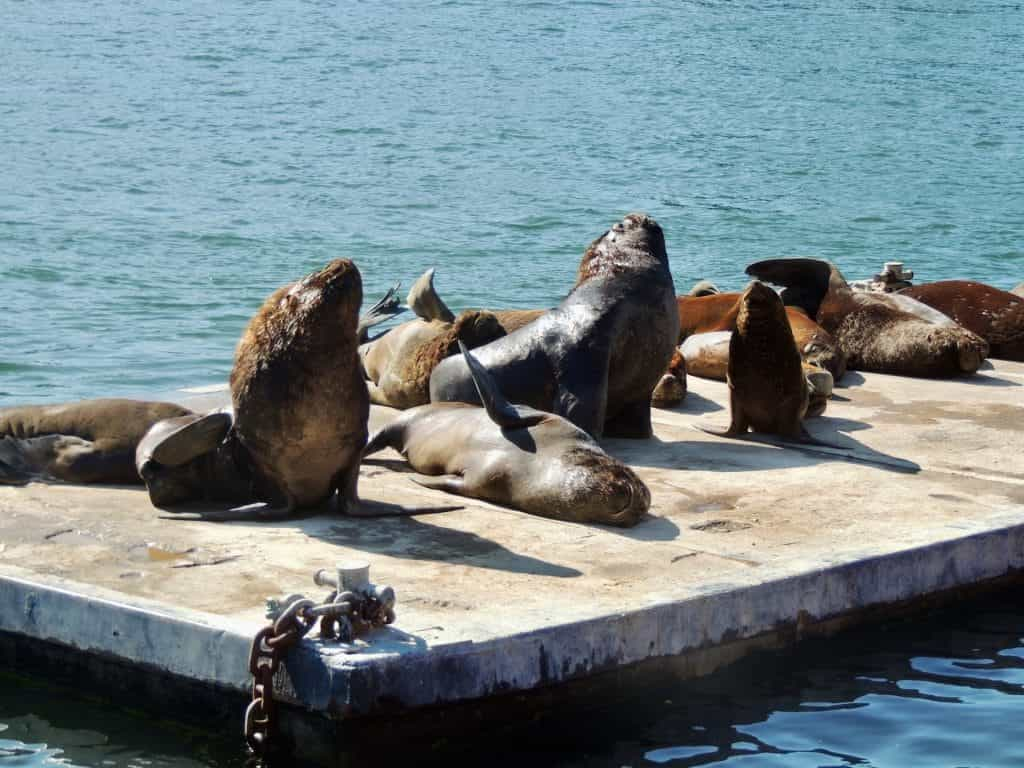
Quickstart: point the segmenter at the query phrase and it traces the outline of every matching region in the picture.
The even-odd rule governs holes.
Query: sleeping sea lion
[[[853,291],[837,268],[827,261],[807,258],[787,258],[762,261],[747,266],[747,275],[786,287],[781,296],[786,305],[800,307],[829,333],[848,357],[848,367],[861,370],[922,377],[945,377],[976,372],[989,351],[983,339],[932,308],[901,294]]]
[[[420,483],[425,486],[468,497],[478,498],[533,514],[567,521],[628,526],[638,523],[650,506],[650,491],[629,467],[606,454],[587,433],[560,416],[509,403],[498,389],[495,381],[460,342],[464,359],[484,407],[457,402],[434,403],[407,410],[371,437],[364,455],[368,456],[388,447],[399,450],[418,473],[455,476]]]
[[[23,484],[33,480],[56,480],[73,483],[141,484],[134,462],[136,447],[151,426],[161,420],[191,414],[189,409],[171,403],[118,399],[95,399],[54,405],[29,405],[0,409],[0,484]]]
[[[691,335],[728,331],[734,327],[738,311],[741,294],[737,292],[725,293],[711,293],[700,296],[678,296],[677,301],[680,318],[680,343],[685,342]],[[831,335],[807,315],[803,309],[792,306],[786,308],[786,314],[799,350],[804,361],[828,370],[835,381],[839,381],[846,370],[846,356],[838,347]],[[723,367],[721,376],[713,375],[707,377],[724,380],[725,372]],[[705,376],[696,368],[690,367],[690,372],[700,376]]]
[[[678,334],[678,315],[662,230],[654,220],[641,213],[630,214],[591,244],[580,263],[575,287],[560,305],[507,336],[477,349],[476,356],[496,380],[500,389],[513,401],[563,416],[592,435],[644,438],[651,436],[651,397],[672,356]],[[465,359],[452,357],[438,365],[430,379],[431,401],[481,402]]]
[[[989,344],[989,357],[1015,361],[1024,361],[1024,298],[974,281],[950,280],[916,285],[899,291],[900,296],[907,296],[923,303],[947,315],[960,325],[977,334]]]

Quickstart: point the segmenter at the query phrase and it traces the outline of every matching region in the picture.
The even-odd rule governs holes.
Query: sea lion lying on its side
[[[449,474],[455,477],[421,482],[424,486],[468,497],[478,498],[533,514],[567,521],[628,526],[638,523],[650,506],[650,491],[629,467],[606,454],[587,433],[560,416],[509,403],[499,391],[496,382],[460,342],[460,347],[484,407],[460,403],[434,403],[407,410],[371,437],[364,455],[368,456],[388,447],[401,451],[415,471],[430,475]]]
[[[644,438],[651,436],[651,397],[672,356],[678,334],[678,315],[662,230],[654,220],[642,214],[630,214],[591,244],[580,263],[576,286],[560,305],[503,338],[481,347],[474,353],[511,400],[563,416],[592,435]],[[467,363],[455,356],[440,363],[430,377],[431,402],[452,401],[480,403]]]
[[[745,271],[753,277],[786,287],[781,296],[785,304],[800,307],[834,337],[840,349],[847,354],[849,367],[860,370],[923,377],[945,377],[975,372],[988,353],[988,346],[983,339],[932,308],[901,294],[853,291],[837,268],[829,262],[807,258],[768,259],[749,265]]]
[[[0,484],[22,484],[35,480],[55,480],[72,483],[141,484],[134,462],[137,445],[152,425],[164,419],[192,414],[189,409],[171,403],[118,399],[94,399],[51,405],[28,405],[0,409]]]
[[[929,306],[952,318],[957,323],[983,338],[989,344],[989,357],[1015,361],[1024,361],[1024,298],[974,281],[951,280],[916,285],[899,291],[900,296],[908,296]]]

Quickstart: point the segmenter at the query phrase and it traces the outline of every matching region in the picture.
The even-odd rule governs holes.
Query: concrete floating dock
[[[319,516],[278,524],[218,524],[158,518],[143,489],[32,485],[22,488],[0,487],[0,633],[19,642],[47,641],[74,654],[98,655],[224,691],[246,692],[249,639],[263,624],[264,597],[301,592],[318,599],[327,591],[312,584],[312,572],[344,560],[370,561],[372,581],[392,585],[398,594],[397,624],[373,634],[355,651],[309,637],[288,656],[279,694],[304,709],[335,719],[477,699],[547,686],[659,657],[670,657],[925,597],[940,591],[1006,576],[1024,567],[1024,365],[995,361],[970,379],[940,382],[851,372],[823,417],[806,423],[814,437],[851,448],[861,461],[711,436],[693,429],[694,423],[723,428],[729,422],[725,384],[690,377],[687,401],[675,410],[655,411],[656,440],[606,440],[606,449],[635,467],[652,490],[652,517],[631,530],[623,530],[551,521],[421,488],[395,453],[379,454],[361,468],[362,497],[414,506],[462,505],[463,509],[409,518],[353,519]],[[375,407],[372,419],[380,424],[390,414]]]

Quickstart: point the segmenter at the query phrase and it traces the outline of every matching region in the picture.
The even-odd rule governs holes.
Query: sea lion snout
[[[981,364],[987,356],[988,351],[987,346],[984,342],[980,344],[971,339],[960,339],[957,343],[958,362],[961,370],[966,373],[973,373],[978,370]]]

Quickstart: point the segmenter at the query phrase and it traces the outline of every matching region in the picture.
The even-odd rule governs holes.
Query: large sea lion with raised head
[[[651,436],[651,396],[672,357],[678,335],[678,314],[662,229],[652,218],[640,213],[629,214],[588,247],[579,266],[575,287],[561,304],[507,336],[477,349],[475,355],[494,377],[500,390],[512,401],[563,416],[592,435],[644,438]],[[430,379],[431,401],[481,402],[466,361],[453,356],[436,367]]]
[[[464,496],[477,498],[537,515],[568,521],[626,526],[637,524],[650,507],[650,492],[642,481],[629,467],[605,453],[590,435],[564,418],[521,405],[512,405],[501,393],[496,382],[460,342],[464,358],[484,407],[458,402],[433,403],[407,410],[371,437],[365,451],[366,457],[389,447],[400,451],[415,471],[429,475],[448,475],[452,477],[420,482],[424,486]]]
[[[847,355],[849,368],[885,373],[924,377],[946,377],[976,372],[988,353],[988,344],[976,334],[960,326],[947,316],[909,297],[896,293],[865,292],[852,290],[838,268],[824,260],[805,258],[785,258],[761,261],[748,266],[746,272],[753,277],[786,287],[781,294],[785,305],[800,307],[835,338],[837,344]]]
[[[965,328],[975,333],[989,343],[989,357],[1007,360],[1024,361],[1024,298],[975,281],[949,280],[911,286],[899,291],[899,295],[906,296],[921,302],[943,313]]]
[[[316,507],[337,496],[338,512],[358,515],[357,479],[360,456],[368,434],[369,398],[358,357],[357,326],[362,293],[360,273],[350,260],[337,259],[315,272],[272,293],[250,321],[237,346],[230,381],[233,416],[220,412],[156,423],[138,447],[136,460],[140,474],[147,480],[154,503],[161,505],[190,500],[194,492],[208,499],[223,496],[234,503],[267,502],[268,509],[209,514],[210,519],[282,518],[299,508]],[[223,494],[215,485],[224,480]]]
[[[141,480],[135,468],[135,448],[153,424],[165,419],[191,415],[189,409],[171,403],[122,399],[94,399],[61,404],[18,406],[0,409],[0,484],[22,484],[35,480],[55,480],[72,483],[140,484]]]

